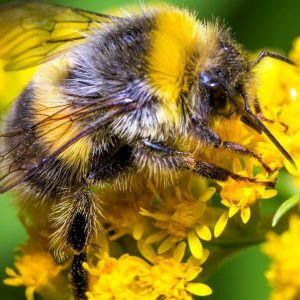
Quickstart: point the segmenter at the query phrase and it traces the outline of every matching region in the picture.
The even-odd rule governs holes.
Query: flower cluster
[[[266,59],[261,67],[258,78],[259,86],[258,91],[261,107],[269,129],[293,158],[296,164],[296,168],[286,159],[282,156],[276,155],[276,151],[273,144],[268,142],[263,136],[258,136],[252,141],[254,148],[258,150],[270,167],[276,169],[284,166],[292,176],[300,177],[300,125],[299,118],[300,86],[300,70],[299,66],[290,65],[283,62],[270,59]],[[300,53],[299,42],[294,44],[299,48],[294,48],[291,53],[291,59],[296,57]]]
[[[272,259],[272,263],[269,269],[266,273],[266,276],[273,289],[270,300],[288,300],[299,299],[300,295],[300,262],[299,258],[300,244],[300,219],[299,215],[292,215],[289,224],[289,229],[281,235],[271,232],[267,236],[267,242],[264,248],[264,252]]]
[[[117,259],[112,257],[105,253],[99,259],[96,265],[85,263],[84,266],[90,275],[90,287],[87,296],[89,300],[106,299],[157,299],[161,297],[165,299],[192,299],[192,295],[205,296],[211,294],[211,290],[207,285],[200,283],[192,282],[202,270],[201,265],[206,259],[207,255],[200,260],[191,257],[185,262],[182,261],[185,253],[186,244],[182,242],[175,247],[172,255],[165,256],[161,255],[157,255],[152,247],[146,244],[140,245],[141,253],[148,257],[149,263],[142,259],[142,258],[125,254]]]
[[[284,159],[272,157],[273,150],[263,141],[258,141],[257,147],[261,147],[266,158],[270,157],[275,162],[278,167],[285,166],[287,171],[292,175],[295,180],[296,186],[300,187],[300,123],[299,119],[300,107],[300,37],[294,40],[292,51],[290,53],[290,59],[294,62],[296,66],[289,66],[279,62],[267,61],[260,79],[264,84],[271,85],[272,81],[272,88],[268,89],[261,86],[261,93],[265,110],[268,118],[277,121],[269,125],[274,133],[280,137],[280,140],[292,156],[296,164],[296,168]],[[300,225],[299,208],[298,213],[291,216],[289,222],[289,228],[281,234],[270,231],[267,236],[267,241],[263,248],[264,252],[271,258],[272,262],[269,269],[266,273],[266,277],[273,289],[270,298],[272,300],[292,300],[300,298],[300,284],[299,280],[300,268],[298,256],[300,251]]]
[[[3,281],[4,283],[11,286],[26,286],[25,294],[27,300],[35,300],[34,294],[39,294],[44,300],[59,299],[66,299],[67,295],[69,295],[67,277],[65,271],[67,267],[66,265],[61,265],[56,262],[53,257],[45,247],[45,243],[42,243],[36,240],[30,240],[26,246],[21,246],[19,250],[19,254],[15,259],[15,270],[10,268],[6,268],[6,272],[9,277]]]

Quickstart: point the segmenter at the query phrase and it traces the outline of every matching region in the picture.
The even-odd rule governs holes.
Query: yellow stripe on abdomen
[[[69,102],[61,92],[60,87],[63,80],[67,78],[69,67],[67,61],[60,59],[44,65],[43,65],[34,80],[35,97],[33,102],[33,106],[35,119],[35,124],[41,124],[37,126],[37,134],[41,143],[45,145],[49,155],[59,149],[79,134],[82,129],[77,122],[72,116],[74,109]],[[91,143],[90,138],[86,137],[81,139],[70,146],[59,155],[65,165],[78,169],[78,167],[83,168],[87,165],[90,155]]]

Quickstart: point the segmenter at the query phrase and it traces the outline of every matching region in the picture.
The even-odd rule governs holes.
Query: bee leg
[[[274,172],[262,159],[260,155],[255,152],[255,151],[244,146],[234,142],[222,141],[218,148],[220,148],[232,151],[238,153],[242,155],[250,156],[254,158],[261,163],[261,164],[266,171],[270,174]]]
[[[254,178],[245,177],[234,173],[228,170],[211,163],[197,160],[191,157],[187,153],[181,152],[166,146],[161,143],[157,144],[149,141],[144,141],[143,144],[151,149],[157,153],[161,153],[160,162],[157,156],[156,159],[156,163],[161,164],[166,168],[167,167],[177,170],[190,170],[196,174],[204,177],[211,180],[225,181],[231,178],[236,180],[262,184],[270,187],[274,187],[275,182],[269,182],[259,181]],[[153,158],[151,161],[154,162]]]
[[[238,181],[244,181],[254,183],[262,184],[266,186],[274,188],[275,182],[271,182],[259,181],[254,178],[252,178],[241,176],[232,172],[228,170],[211,163],[196,160],[194,165],[193,172],[204,177],[208,179],[220,181],[225,181],[229,179],[230,178],[232,178]]]
[[[263,114],[261,106],[257,98],[255,98],[254,101],[254,106],[255,114],[260,118],[258,119],[265,120],[265,118]]]
[[[157,175],[157,173],[161,173],[163,171],[170,172],[186,170],[190,170],[194,162],[194,158],[191,158],[189,154],[179,151],[171,147],[167,146],[160,142],[156,143],[148,140],[144,140],[140,143],[137,143],[137,146],[134,152],[135,154],[135,163],[139,166],[146,166],[153,170],[152,174]]]
[[[88,286],[88,278],[86,270],[82,266],[84,262],[86,262],[87,258],[85,250],[79,254],[75,254],[72,261],[71,270],[69,275],[71,282],[73,290],[73,296],[75,300],[82,300],[87,299],[86,295],[85,294],[87,290]]]
[[[92,216],[91,217],[90,207],[91,203],[89,192],[81,191],[76,194],[76,199],[75,201],[79,204],[74,206],[75,209],[73,218],[68,229],[67,242],[71,247],[75,254],[72,261],[70,275],[69,275],[73,290],[73,295],[76,300],[86,299],[85,292],[87,291],[88,285],[87,271],[83,268],[83,264],[87,259],[85,250],[90,234],[90,227],[89,220]]]
[[[76,300],[86,299],[85,294],[87,290],[88,286],[87,274],[85,269],[83,268],[83,264],[86,260],[86,253],[85,249],[88,236],[86,215],[79,212],[75,214],[75,215],[69,230],[68,237],[68,241],[72,249],[75,253],[73,259],[69,276],[72,285],[73,291],[73,295]]]
[[[196,134],[207,144],[212,146],[216,148],[223,149],[238,153],[239,154],[247,156],[250,156],[254,158],[259,162],[260,162],[264,169],[270,174],[274,172],[267,164],[263,161],[261,156],[253,150],[246,147],[237,143],[228,141],[222,141],[220,137],[212,130],[210,128],[204,127],[205,128],[198,129],[196,130]]]
[[[56,256],[59,260],[64,259],[66,251],[71,252],[74,254],[69,277],[73,291],[73,295],[76,300],[86,299],[85,293],[86,293],[88,286],[88,280],[87,271],[83,268],[83,264],[86,260],[86,249],[91,240],[92,233],[95,232],[96,228],[101,228],[99,222],[101,212],[97,205],[97,202],[93,193],[88,190],[87,187],[77,188],[76,192],[68,192],[56,206],[53,213],[53,223],[56,229],[52,236],[52,247],[57,250]]]

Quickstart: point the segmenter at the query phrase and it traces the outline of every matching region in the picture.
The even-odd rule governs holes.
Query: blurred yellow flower
[[[26,86],[31,79],[36,70],[36,68],[32,68],[27,70],[15,72],[6,72],[3,70],[4,66],[4,61],[0,61],[0,83],[1,81],[0,88],[0,111],[4,108],[18,96]]]
[[[290,59],[296,64],[299,66],[300,66],[300,37],[297,37],[293,42],[293,47],[289,55]]]
[[[146,207],[150,206],[153,200],[153,195],[149,189],[147,193],[139,188],[137,188],[130,191],[119,191],[113,190],[101,191],[102,195],[105,212],[105,217],[107,220],[108,226],[107,231],[111,233],[110,240],[115,240],[127,234],[132,236],[135,240],[139,240],[144,234],[147,227],[147,223],[145,219],[139,212],[140,207]]]
[[[4,280],[4,283],[11,286],[25,286],[26,300],[34,300],[34,294],[38,294],[45,300],[61,299],[59,300],[70,299],[70,292],[67,287],[68,283],[66,276],[67,275],[62,273],[66,266],[57,264],[49,252],[47,251],[40,245],[35,242],[32,242],[27,245],[20,248],[20,256],[15,257],[15,265],[16,271],[10,268],[6,268],[6,272],[9,277]]]
[[[299,258],[300,248],[300,216],[292,215],[289,224],[289,229],[279,236],[275,232],[270,232],[267,236],[267,241],[263,248],[264,252],[273,260],[270,267],[266,274],[268,280],[273,289],[270,300],[293,300],[300,299],[300,262]]]
[[[300,121],[299,117],[300,111],[300,68],[272,59],[266,59],[261,65],[257,73],[258,75],[257,81],[259,82],[258,93],[263,114],[267,119],[266,124],[275,137],[277,138],[287,151],[293,158],[298,168],[294,168],[282,155],[278,155],[278,151],[272,143],[263,135],[259,135],[253,136],[251,143],[256,151],[261,154],[265,161],[271,168],[276,169],[285,166],[289,173],[296,177],[300,177]],[[297,39],[291,54],[291,59],[296,59],[297,55],[300,56],[299,38]]]

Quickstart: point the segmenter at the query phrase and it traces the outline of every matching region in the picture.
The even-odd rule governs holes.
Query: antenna
[[[274,53],[267,51],[263,50],[258,56],[251,64],[251,69],[261,62],[262,59],[266,57],[269,57],[287,63],[291,65],[295,65],[294,64],[292,61],[285,57],[276,53]]]
[[[266,135],[289,162],[296,168],[296,165],[293,159],[290,155],[279,142],[274,136],[267,128],[252,111],[249,104],[247,95],[242,91],[241,94],[244,100],[245,106],[245,114],[241,116],[241,121],[258,132],[259,133],[260,133],[264,132]]]

